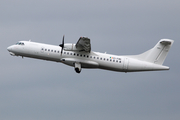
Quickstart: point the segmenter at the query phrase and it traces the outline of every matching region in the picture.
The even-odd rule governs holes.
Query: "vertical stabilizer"
[[[161,39],[153,48],[139,55],[133,56],[134,57],[137,59],[153,63],[157,64],[162,65],[164,61],[165,60],[168,53],[170,49],[173,44],[174,41],[169,39]]]

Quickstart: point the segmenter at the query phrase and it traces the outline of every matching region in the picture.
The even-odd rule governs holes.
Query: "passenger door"
[[[128,69],[129,61],[129,59],[128,58],[124,58],[124,60],[123,69],[126,70]]]

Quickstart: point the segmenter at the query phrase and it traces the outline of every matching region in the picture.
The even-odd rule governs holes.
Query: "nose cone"
[[[10,46],[6,49],[10,52],[12,48],[11,46]]]
[[[9,51],[10,55],[15,56],[14,49],[13,50],[14,46],[12,46],[14,45],[10,46],[6,49]]]

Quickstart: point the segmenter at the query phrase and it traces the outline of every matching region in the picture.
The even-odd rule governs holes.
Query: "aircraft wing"
[[[90,39],[86,37],[80,37],[77,43],[76,44],[76,48],[80,50],[80,51],[89,52],[89,54],[91,50],[91,46]]]

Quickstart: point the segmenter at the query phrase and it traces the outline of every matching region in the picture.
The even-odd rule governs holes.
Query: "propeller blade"
[[[61,51],[61,56],[64,48],[64,36],[63,34],[62,44],[58,45],[62,48]]]

